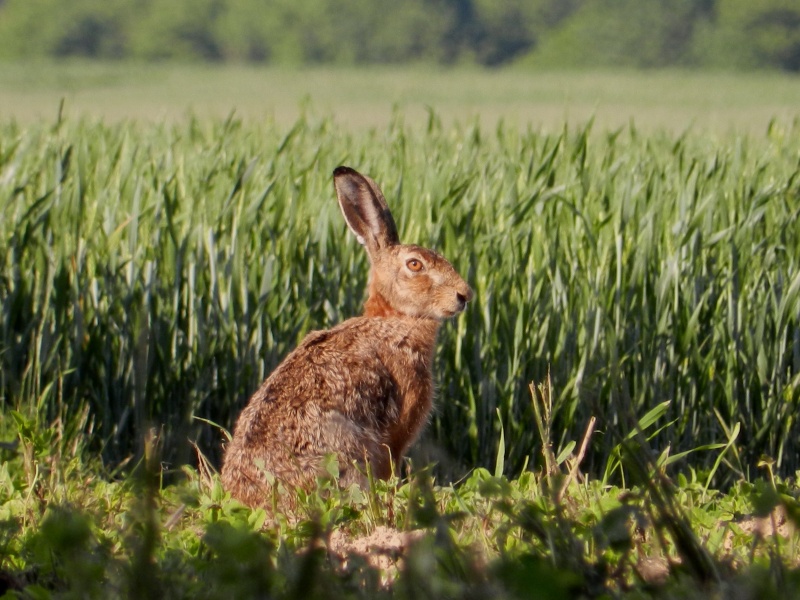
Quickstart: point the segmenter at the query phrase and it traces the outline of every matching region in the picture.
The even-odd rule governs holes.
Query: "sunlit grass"
[[[611,132],[599,123],[546,128],[484,125],[434,113],[393,116],[377,128],[349,128],[311,113],[285,121],[207,118],[106,123],[72,118],[0,123],[0,586],[28,597],[254,597],[309,598],[529,597],[695,598],[752,591],[752,597],[792,597],[798,586],[797,485],[790,478],[800,466],[797,418],[800,395],[800,130],[781,120],[752,134],[644,132],[635,125]],[[340,492],[329,482],[299,498],[300,518],[247,509],[229,498],[213,471],[225,434],[251,392],[309,330],[330,326],[360,312],[367,276],[367,257],[346,230],[334,198],[330,172],[348,163],[381,183],[405,241],[431,245],[448,257],[476,290],[475,302],[442,330],[436,362],[437,399],[431,425],[412,453],[413,476]],[[333,551],[332,535],[359,541],[380,528],[415,532],[389,571],[380,571],[363,556]]]
[[[611,133],[565,128],[558,133],[522,132],[513,126],[444,125],[432,114],[423,130],[406,125],[400,116],[387,128],[346,135],[327,119],[302,118],[289,127],[216,119],[157,125],[72,121],[28,127],[6,124],[0,137],[0,296],[2,300],[0,388],[4,404],[62,427],[64,444],[77,437],[115,463],[137,452],[142,432],[152,425],[162,431],[166,457],[177,464],[189,458],[186,437],[197,439],[210,456],[218,457],[222,436],[195,416],[230,427],[250,393],[308,330],[330,326],[361,311],[367,270],[365,254],[348,235],[332,196],[331,170],[349,163],[382,183],[404,239],[442,250],[477,291],[469,311],[442,330],[437,364],[438,402],[427,436],[417,449],[416,462],[438,461],[441,475],[456,478],[470,467],[495,465],[501,430],[505,433],[505,469],[513,474],[538,454],[527,383],[544,379],[548,369],[559,392],[554,411],[555,451],[578,439],[591,416],[603,433],[590,448],[585,466],[598,474],[618,441],[644,413],[666,402],[668,420],[653,441],[675,453],[714,443],[731,444],[726,468],[714,472],[726,481],[751,472],[762,453],[775,459],[778,471],[789,474],[800,466],[795,428],[800,377],[800,320],[798,130],[776,124],[763,136],[731,136],[717,143],[692,133],[643,135],[633,128]],[[715,458],[697,453],[692,464],[710,469]]]

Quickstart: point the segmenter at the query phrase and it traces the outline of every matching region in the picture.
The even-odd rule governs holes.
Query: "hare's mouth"
[[[457,315],[465,310],[468,300],[463,294],[457,293],[456,298],[455,305],[451,308],[442,309],[442,314],[444,318],[449,318]]]

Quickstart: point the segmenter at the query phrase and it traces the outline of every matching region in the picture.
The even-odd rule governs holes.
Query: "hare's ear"
[[[369,254],[381,249],[399,244],[399,239],[395,223],[385,199],[381,191],[373,180],[348,167],[340,166],[334,170],[334,183],[340,207],[348,226],[361,244],[365,246]]]

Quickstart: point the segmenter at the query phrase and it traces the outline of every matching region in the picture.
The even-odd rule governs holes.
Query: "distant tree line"
[[[492,66],[514,63],[555,67],[668,67],[769,68],[800,72],[800,0],[216,0],[0,0],[0,59],[55,57],[82,57],[108,59],[240,61],[277,64],[375,64],[417,62],[449,64],[470,63]]]

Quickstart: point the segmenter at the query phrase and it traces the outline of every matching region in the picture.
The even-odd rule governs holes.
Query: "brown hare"
[[[232,496],[251,506],[270,504],[272,495],[271,481],[281,481],[288,487],[311,487],[320,473],[320,461],[328,452],[338,455],[341,484],[363,483],[367,465],[376,477],[387,479],[418,435],[431,410],[433,390],[432,365],[436,336],[442,320],[462,312],[474,293],[446,259],[430,249],[400,243],[396,226],[383,194],[374,181],[343,165],[333,172],[335,189],[346,223],[366,249],[371,265],[368,296],[363,316],[352,318],[329,330],[310,332],[261,385],[240,415],[224,458],[221,481]]]

